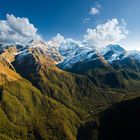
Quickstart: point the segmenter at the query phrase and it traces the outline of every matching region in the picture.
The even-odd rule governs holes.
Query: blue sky
[[[102,24],[106,22],[110,19],[110,20],[114,18],[118,19],[118,21],[124,20],[126,24],[126,27],[129,32],[126,39],[120,42],[121,45],[128,49],[140,49],[139,32],[140,34],[140,20],[139,16],[140,12],[140,0],[0,0],[0,17],[1,21],[6,19],[6,14],[12,14],[16,17],[27,17],[32,24],[38,29],[39,34],[40,34],[47,40],[52,37],[56,35],[58,33],[62,34],[64,37],[70,37],[76,39],[82,39],[83,35],[87,33],[86,32],[87,28],[90,28],[95,29],[98,24]],[[90,13],[92,7],[93,9],[94,7],[99,9],[99,13],[98,13],[94,15]],[[87,19],[87,21],[84,20]]]

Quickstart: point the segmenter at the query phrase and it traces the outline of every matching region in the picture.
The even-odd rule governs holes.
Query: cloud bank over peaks
[[[59,47],[62,42],[64,42],[65,39],[64,38],[61,34],[57,33],[57,35],[51,39],[51,40],[47,42],[49,46],[52,46],[57,48],[58,47]]]
[[[33,39],[39,39],[40,37],[37,33],[37,28],[35,28],[33,24],[30,23],[28,18],[24,18],[16,17],[15,16],[11,14],[12,15],[7,14],[7,19],[5,20],[0,20],[0,43],[13,43],[17,42],[22,43],[26,43]]]
[[[90,48],[95,48],[96,45],[96,48],[100,48],[105,47],[108,45],[113,44],[117,44],[121,42],[123,40],[127,38],[127,34],[130,32],[126,29],[126,24],[124,20],[119,21],[118,19],[114,18],[115,19],[109,20],[105,23],[97,25],[98,26],[94,29],[90,29],[92,28],[87,29],[87,33],[83,36],[83,39],[79,40],[75,40],[71,38],[65,38],[61,35],[59,33],[49,41],[48,42],[49,46],[55,47],[57,48],[61,46],[59,45],[63,45],[63,48],[72,45],[76,44],[78,45],[82,45],[84,47],[90,46]]]
[[[33,24],[30,23],[28,18],[24,18],[16,17],[15,16],[11,14],[12,15],[7,14],[7,19],[5,20],[0,20],[0,42],[1,44],[6,43],[15,43],[26,44],[30,42],[32,40],[36,40],[39,42],[45,42],[45,44],[52,48],[58,49],[61,45],[66,45],[70,46],[69,44],[73,45],[75,44],[82,45],[86,43],[86,47],[88,43],[90,46],[97,47],[104,47],[110,44],[114,44],[118,43],[122,40],[127,38],[128,31],[126,29],[126,24],[123,19],[120,23],[116,18],[109,20],[106,23],[97,25],[97,27],[93,29],[91,28],[87,29],[87,33],[81,38],[81,40],[76,41],[76,40],[68,38],[66,38],[59,33],[54,37],[52,38],[47,42],[44,41],[37,32],[37,28],[35,28]]]
[[[127,38],[127,34],[129,33],[126,29],[126,23],[125,25],[124,20],[119,23],[119,21],[115,18],[111,20],[108,20],[106,23],[97,25],[98,26],[94,29],[90,29],[92,28],[87,29],[87,32],[85,36],[84,34],[84,40],[92,43],[96,46],[99,47],[104,47],[110,44],[113,44],[118,43],[122,40]]]

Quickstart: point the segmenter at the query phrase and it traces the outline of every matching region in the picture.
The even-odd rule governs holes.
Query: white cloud
[[[90,19],[91,18],[85,18],[83,22],[84,23],[89,23]]]
[[[64,41],[64,37],[58,33],[56,33],[58,34],[49,41],[48,42],[49,45],[55,47],[59,47],[62,42]]]
[[[100,13],[100,9],[97,8],[99,7],[92,7],[90,11],[90,14],[93,15],[99,15]]]
[[[112,44],[117,43],[124,39],[126,39],[126,34],[127,36],[128,32],[126,29],[126,26],[124,22],[124,21],[120,23],[119,22],[117,19],[111,19],[113,20],[108,20],[106,23],[97,25],[98,26],[94,29],[87,29],[87,34],[83,36],[85,40],[90,42],[99,47],[104,47],[109,44]]]
[[[38,39],[40,38],[38,34],[37,35],[37,30],[34,26],[34,25],[29,22],[28,18],[24,18],[16,17],[13,15],[11,15],[7,14],[7,20],[0,20],[0,43],[16,43],[14,42],[26,43],[28,42],[32,39]]]

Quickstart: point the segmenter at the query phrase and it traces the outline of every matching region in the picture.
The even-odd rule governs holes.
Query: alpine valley
[[[57,47],[54,46],[41,40],[33,40],[29,42],[30,43],[25,45],[11,44],[1,44],[0,47],[0,140],[79,140],[125,140],[124,136],[117,137],[116,133],[124,132],[125,135],[125,127],[128,123],[127,129],[129,129],[129,135],[133,134],[134,126],[139,124],[135,123],[138,117],[134,118],[132,114],[138,115],[137,107],[140,107],[140,52],[136,51],[127,51],[118,45],[108,45],[101,49],[85,41],[81,42],[70,39],[66,39]],[[114,131],[111,126],[113,122],[116,129]],[[114,137],[110,137],[112,133]],[[131,123],[132,120],[135,124]],[[122,129],[117,129],[119,127]]]

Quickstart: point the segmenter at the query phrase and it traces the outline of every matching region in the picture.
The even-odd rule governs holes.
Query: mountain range
[[[74,41],[71,39],[66,39],[57,47],[49,44],[41,40],[33,40],[29,42],[30,43],[25,45],[11,44],[1,44],[0,47],[0,139],[5,140],[64,140],[69,140],[84,139],[84,137],[79,136],[82,129],[89,133],[85,135],[87,139],[100,140],[100,127],[102,125],[99,119],[104,111],[116,103],[128,100],[131,100],[140,96],[140,52],[136,51],[128,51],[117,45],[109,45],[103,48],[99,48],[90,43],[84,42]]]

